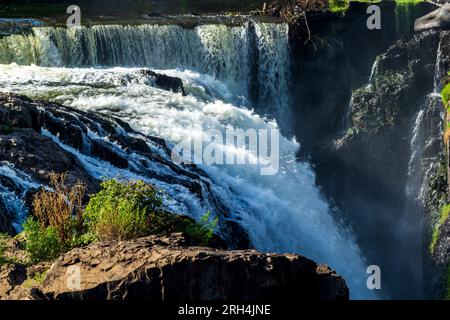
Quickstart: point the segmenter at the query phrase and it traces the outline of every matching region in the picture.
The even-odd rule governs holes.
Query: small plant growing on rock
[[[82,242],[83,234],[83,216],[82,201],[85,191],[85,187],[80,181],[70,187],[65,185],[67,174],[60,174],[52,173],[50,176],[50,185],[53,190],[42,189],[34,196],[32,208],[33,215],[27,219],[24,225],[24,233],[26,237],[25,246],[32,262],[46,261],[54,259],[62,252],[69,250]]]
[[[444,299],[446,300],[450,300],[450,264],[447,268],[446,281],[447,279],[446,287],[446,291],[444,295]]]
[[[56,230],[61,241],[65,242],[69,242],[82,233],[83,223],[83,214],[82,201],[86,188],[80,181],[70,187],[65,185],[67,174],[62,174],[50,173],[50,184],[53,189],[52,191],[41,189],[35,196],[33,202],[33,213],[42,226],[51,226]]]
[[[450,108],[450,83],[448,83],[444,88],[441,93],[442,101],[444,105],[444,107],[446,111],[446,122],[447,124],[444,133],[444,141],[447,146],[450,140],[450,112],[449,114]]]
[[[101,191],[91,198],[86,208],[84,217],[90,234],[99,240],[103,241],[132,239],[149,235],[176,232],[183,232],[190,236],[193,242],[206,246],[212,237],[217,224],[217,218],[211,221],[209,212],[204,215],[198,223],[190,218],[163,211],[163,199],[160,191],[153,186],[139,180],[135,181],[123,182],[113,179],[103,182]]]
[[[34,275],[26,280],[25,281],[23,284],[23,287],[27,288],[31,288],[42,285],[45,279],[48,270],[44,270],[46,271],[38,272],[34,273]]]
[[[213,235],[213,233],[216,228],[218,222],[218,218],[211,220],[210,217],[211,215],[209,211],[200,219],[199,223],[193,223],[187,226],[185,232],[192,237],[202,245],[207,245],[211,239]]]
[[[117,240],[124,240],[137,238],[150,234],[150,216],[161,210],[163,204],[163,200],[160,192],[153,186],[140,181],[121,182],[115,179],[111,179],[103,182],[101,191],[91,198],[86,208],[85,215],[85,220],[91,233],[98,239],[102,241]]]
[[[26,249],[30,257],[31,263],[37,263],[43,261],[50,261],[58,257],[58,255],[64,251],[64,245],[58,236],[58,232],[55,227],[47,226],[42,226],[39,222],[32,218],[28,218],[24,224],[24,232],[26,235]]]

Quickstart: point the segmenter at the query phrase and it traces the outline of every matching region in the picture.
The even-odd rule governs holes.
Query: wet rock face
[[[95,244],[81,249],[75,249],[61,256],[52,266],[47,275],[41,291],[50,299],[67,300],[105,300],[160,300],[173,301],[210,300],[247,300],[276,298],[281,299],[348,299],[349,292],[344,280],[329,268],[297,255],[262,254],[253,250],[239,251],[226,251],[202,247],[187,247],[182,234],[172,234],[165,236],[152,236],[131,241]],[[81,274],[80,288],[72,291],[67,289],[67,267],[79,267]]]
[[[434,75],[436,68],[436,60],[440,38],[439,32],[429,30],[416,35],[410,40],[397,41],[387,50],[377,57],[370,82],[353,91],[348,116],[349,127],[344,130],[341,137],[328,144],[323,144],[319,157],[315,159],[318,175],[318,181],[348,215],[348,223],[352,225],[360,246],[367,255],[368,261],[376,261],[384,271],[385,282],[393,285],[385,291],[392,297],[411,297],[415,294],[421,295],[415,284],[421,281],[417,275],[422,271],[412,265],[415,257],[422,256],[423,240],[416,235],[423,234],[420,221],[424,218],[418,211],[408,210],[408,222],[402,218],[402,213],[410,203],[406,195],[413,131],[419,110],[432,107],[424,116],[424,123],[428,123],[434,128],[421,128],[421,133],[427,132],[438,135],[434,141],[422,151],[424,156],[433,157],[439,148],[439,135],[441,105],[426,106],[429,93],[433,91]],[[400,249],[405,254],[405,258],[400,264],[397,257]],[[399,234],[400,223],[408,224],[404,233]],[[437,99],[430,102],[439,104]],[[424,166],[429,164],[423,161]]]
[[[38,182],[44,184],[48,183],[48,175],[51,171],[60,173],[67,172],[67,183],[71,184],[79,180],[87,185],[89,191],[95,191],[97,188],[97,181],[90,176],[79,161],[75,157],[64,150],[54,143],[52,139],[41,135],[30,129],[14,129],[13,133],[5,137],[0,139],[0,158],[4,161],[14,164],[17,169],[27,173]]]
[[[36,107],[38,105],[29,99],[12,95],[7,94],[0,96],[0,124],[6,126],[21,128],[31,128],[37,132],[39,132],[41,127],[39,116],[39,113]]]
[[[16,19],[4,18],[0,18],[0,36],[4,36],[14,34],[22,34],[27,32],[31,32],[32,27],[44,26],[44,23],[38,20],[32,19]]]
[[[440,34],[440,50],[438,60],[438,65],[437,70],[438,74],[436,75],[439,82],[438,85],[440,90],[446,79],[447,81],[450,80],[448,73],[450,69],[450,31],[441,31]]]
[[[165,75],[156,73],[150,70],[141,70],[141,73],[146,76],[151,78],[156,86],[162,89],[170,91],[177,93],[181,93],[184,95],[186,95],[183,84],[182,80],[180,78],[172,77]]]
[[[414,29],[417,31],[423,31],[429,29],[450,29],[450,3],[446,3],[434,11],[416,20]]]
[[[378,57],[370,84],[354,91],[352,97],[350,118],[351,126],[343,140],[338,140],[335,146],[337,153],[332,155],[337,163],[346,164],[352,163],[355,169],[374,183],[373,178],[379,180],[389,192],[388,199],[402,198],[404,191],[397,186],[405,185],[407,165],[409,161],[410,145],[404,141],[410,141],[411,124],[414,117],[424,102],[422,98],[432,91],[433,87],[435,64],[439,39],[439,33],[429,32],[418,35],[409,42],[399,41],[384,53]]]

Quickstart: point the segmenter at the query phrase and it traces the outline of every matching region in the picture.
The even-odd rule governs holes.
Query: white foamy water
[[[15,168],[12,164],[6,161],[0,161],[0,175],[9,179],[14,182],[16,190],[10,190],[0,183],[0,196],[6,207],[6,210],[14,216],[13,225],[14,229],[19,233],[22,229],[22,224],[25,220],[27,212],[24,200],[26,193],[29,189],[35,189],[40,187],[39,183],[34,182],[32,178],[28,175]]]
[[[217,80],[189,71],[168,70],[167,74],[181,77],[186,84],[189,95],[185,96],[151,87],[139,78],[139,69],[118,68],[101,70],[93,69],[45,68],[34,66],[0,65],[0,80],[1,90],[23,93],[34,98],[47,98],[84,110],[97,111],[118,116],[129,123],[140,132],[160,136],[175,143],[179,138],[189,136],[194,138],[203,136],[201,130],[194,131],[191,125],[195,122],[203,123],[206,128],[214,128],[224,132],[228,126],[244,129],[277,128],[276,122],[266,120],[246,109],[213,97],[222,96],[226,101],[230,91]],[[355,298],[370,297],[370,293],[364,289],[366,276],[364,262],[351,234],[333,218],[330,208],[315,186],[315,175],[307,163],[296,162],[295,154],[299,147],[298,143],[282,137],[280,143],[280,173],[274,176],[261,176],[258,166],[241,165],[201,166],[213,180],[213,191],[226,206],[234,210],[229,215],[248,231],[252,244],[259,250],[271,252],[293,252],[300,253],[316,261],[328,263],[346,277]],[[175,209],[198,218],[201,213],[208,209],[207,205],[201,203],[183,187],[176,188],[154,180],[149,181],[166,190],[177,202]],[[69,147],[64,147],[78,156],[89,172],[96,177],[121,175],[130,178],[139,178],[136,174],[117,169],[108,164],[77,153]],[[210,96],[204,92],[216,92]],[[133,80],[123,83],[124,78]],[[223,145],[225,149],[233,146]],[[89,86],[94,83],[100,86]]]
[[[108,27],[102,26],[86,29],[35,29],[34,35],[15,39],[16,51],[10,40],[0,39],[0,51],[10,55],[2,60],[7,63],[14,61],[20,64],[39,64],[43,66],[8,64],[0,65],[0,90],[17,92],[36,98],[52,100],[83,110],[95,111],[116,116],[130,123],[133,128],[142,133],[159,136],[175,144],[183,137],[202,138],[202,129],[191,127],[195,123],[203,123],[205,129],[216,129],[223,132],[230,127],[245,129],[274,129],[279,127],[275,121],[263,118],[247,108],[255,83],[249,85],[249,78],[256,75],[259,100],[265,101],[271,106],[266,108],[283,114],[287,107],[287,26],[281,25],[255,24],[255,34],[250,36],[249,27],[202,26],[192,30],[186,30],[171,26]],[[352,298],[376,298],[375,294],[366,288],[366,263],[350,231],[334,218],[328,204],[315,186],[315,175],[308,163],[295,160],[299,145],[296,141],[281,137],[280,146],[280,172],[273,176],[261,176],[258,165],[228,165],[200,166],[212,179],[212,191],[226,207],[230,208],[229,217],[240,224],[248,233],[253,246],[262,251],[299,253],[320,263],[327,263],[345,278],[350,288]],[[197,218],[212,207],[181,186],[167,185],[153,178],[152,183],[165,190],[174,201],[172,208]],[[182,79],[187,92],[187,96],[155,88],[142,77],[137,67],[145,66]],[[67,150],[75,154],[91,175],[112,177],[118,175],[135,179],[138,175],[81,154],[67,146],[61,145]],[[255,47],[258,54],[258,66],[252,65]],[[98,68],[98,65],[122,66],[111,68]],[[81,66],[92,66],[96,68],[77,68]],[[238,150],[253,155],[250,150]],[[224,144],[223,149],[235,148]]]
[[[173,25],[143,25],[135,26],[101,25],[88,28],[33,28],[31,35],[16,35],[0,38],[0,64],[16,63],[21,65],[62,66],[66,67],[117,66],[150,66],[157,69],[168,69],[172,68],[191,69],[203,74],[208,74],[226,83],[235,95],[240,96],[245,100],[249,99],[263,111],[275,116],[286,124],[290,121],[287,94],[288,76],[290,69],[288,43],[288,27],[284,24],[263,24],[249,22],[242,26],[228,27],[224,25],[202,25],[189,30]]]

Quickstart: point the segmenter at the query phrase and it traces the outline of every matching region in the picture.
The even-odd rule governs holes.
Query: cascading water
[[[5,161],[0,161],[0,196],[2,199],[2,203],[6,204],[6,209],[9,213],[14,215],[13,220],[13,225],[16,231],[21,231],[22,227],[21,226],[27,214],[24,199],[26,193],[29,189],[41,187],[37,183],[33,181],[31,177],[17,169],[9,163]],[[1,179],[6,179],[10,182],[9,185],[2,183]]]
[[[440,164],[440,156],[444,153],[443,136],[444,110],[439,92],[441,85],[440,81],[441,77],[441,59],[442,51],[440,42],[438,47],[437,54],[435,71],[433,91],[424,98],[417,113],[412,127],[411,140],[410,144],[411,148],[411,153],[408,165],[408,177],[405,190],[406,201],[404,211],[404,216],[399,229],[399,233],[412,234],[424,234],[423,228],[423,224],[426,218],[425,213],[425,197],[426,189],[430,179],[434,175],[436,170]],[[423,244],[423,238],[419,237],[413,241],[409,240],[412,237],[407,237],[413,250],[409,254],[405,252],[405,259],[409,255],[412,262],[417,265],[424,265],[423,250],[428,250]],[[415,275],[418,279],[417,283],[423,285],[419,289],[424,290],[423,281],[424,274],[420,268],[417,268]]]
[[[290,118],[288,112],[287,90],[289,70],[288,27],[284,24],[263,24],[248,22],[245,26],[229,27],[222,25],[206,25],[188,29],[173,25],[153,25],[125,26],[105,25],[88,28],[34,28],[31,35],[14,35],[0,39],[0,63],[4,64],[15,63],[23,65],[34,64],[44,66],[77,67],[106,66],[145,66],[160,69],[188,69],[212,76],[224,82],[238,96],[252,101],[238,101],[249,106],[257,107],[261,112],[273,115],[282,123],[288,123]]]
[[[55,101],[84,110],[96,111],[117,116],[131,124],[137,131],[162,137],[173,143],[186,136],[194,139],[202,135],[201,128],[191,127],[192,123],[203,123],[204,128],[212,128],[224,132],[229,126],[244,129],[277,128],[277,122],[264,119],[243,106],[253,106],[265,102],[265,110],[276,112],[279,122],[288,106],[287,93],[289,66],[286,25],[251,23],[241,27],[229,27],[222,25],[209,25],[187,30],[176,26],[155,26],[149,25],[132,27],[108,26],[74,29],[36,28],[31,35],[0,39],[0,61],[6,63],[15,62],[30,66],[20,66],[16,64],[0,65],[0,90],[22,93],[31,97]],[[364,259],[349,230],[337,221],[315,185],[315,175],[308,163],[297,162],[295,156],[299,146],[295,141],[280,137],[280,172],[273,176],[261,176],[259,166],[228,165],[200,166],[212,180],[212,191],[225,206],[232,209],[228,218],[237,222],[247,231],[253,246],[262,251],[296,252],[320,262],[328,263],[346,278],[353,298],[375,298],[374,293],[366,288],[366,267]],[[140,69],[135,67],[148,67],[182,79],[186,89],[187,96],[154,88],[141,78]],[[175,208],[196,218],[211,206],[202,203],[186,189],[155,182],[184,205]],[[118,175],[136,177],[140,175],[125,169],[117,169],[60,144],[79,158],[89,172],[97,177]],[[108,69],[79,68],[96,66],[120,66]],[[234,147],[224,143],[221,147],[226,150]],[[257,92],[257,103],[249,98]],[[254,150],[240,150],[252,156]],[[58,138],[44,132],[60,143]],[[243,103],[241,96],[250,103]]]

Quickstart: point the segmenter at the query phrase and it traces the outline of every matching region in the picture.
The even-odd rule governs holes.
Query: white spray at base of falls
[[[22,224],[26,217],[27,213],[24,199],[26,194],[29,189],[35,189],[40,187],[39,183],[34,182],[30,176],[15,168],[13,165],[6,161],[0,161],[0,176],[8,179],[14,183],[14,191],[0,183],[0,195],[2,202],[6,207],[6,210],[14,215],[13,226],[18,233],[22,230]]]
[[[82,41],[95,41],[97,45],[106,37],[113,40],[105,50],[110,50],[111,65],[132,65],[145,66],[182,79],[186,88],[187,96],[155,88],[141,79],[137,68],[117,68],[105,69],[73,68],[77,64],[95,66],[101,62],[93,59],[100,56],[90,47],[78,53],[69,47],[72,40],[62,38],[70,32],[56,29],[40,29],[34,31],[35,36],[41,32],[55,35],[58,46],[47,48],[60,57],[51,63],[42,63],[40,54],[29,55],[37,58],[29,63],[57,66],[48,68],[35,66],[0,65],[0,90],[22,93],[34,98],[48,99],[84,110],[96,111],[117,116],[131,124],[137,131],[162,137],[176,143],[178,137],[199,137],[203,132],[192,130],[191,123],[202,122],[206,128],[213,128],[224,132],[228,126],[245,129],[278,128],[277,123],[263,118],[243,106],[252,88],[248,86],[249,73],[248,46],[243,49],[243,33],[248,33],[247,27],[204,26],[191,30],[181,30],[176,26],[100,27],[96,30],[73,30],[73,37],[84,32],[90,34]],[[247,231],[253,246],[260,251],[299,253],[320,263],[327,263],[347,280],[352,298],[376,298],[376,294],[366,288],[366,263],[350,231],[338,221],[315,185],[315,175],[308,163],[295,160],[299,144],[281,136],[280,147],[280,172],[274,176],[260,176],[260,167],[247,165],[199,166],[213,179],[212,190],[225,206],[232,209],[228,218],[237,222]],[[287,53],[287,26],[256,24],[256,31],[260,64],[256,73],[261,90],[277,99],[276,108],[286,108],[288,61],[280,55]],[[197,196],[184,189],[152,181],[186,206],[176,206],[177,210],[195,217],[208,210],[208,203],[199,203]],[[85,156],[72,149],[73,153],[84,163],[88,172],[108,176],[122,175],[136,177],[132,173],[124,172]],[[64,59],[77,59],[87,52],[91,58],[84,63],[69,61],[66,69]],[[143,42],[152,29],[159,43]],[[164,63],[150,60],[136,64],[137,59],[164,59]],[[134,47],[133,54],[127,57],[124,51]],[[125,46],[126,39],[135,39]],[[235,99],[242,94],[244,100]],[[244,71],[242,66],[242,61],[246,61]],[[123,62],[126,56],[130,63]]]

